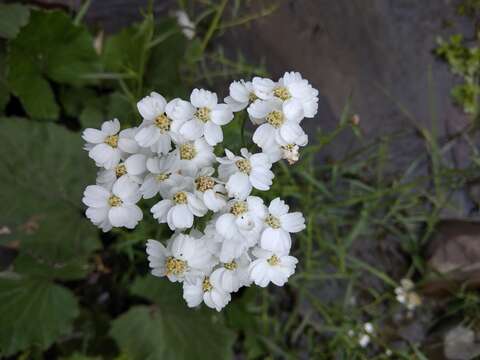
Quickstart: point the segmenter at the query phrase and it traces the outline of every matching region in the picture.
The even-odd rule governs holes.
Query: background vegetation
[[[465,81],[452,91],[455,101],[473,118],[470,127],[446,139],[436,134],[435,99],[431,102],[432,116],[430,128],[417,127],[375,139],[362,137],[361,118],[350,107],[348,99],[335,131],[311,134],[311,143],[295,167],[279,163],[270,197],[284,196],[306,215],[308,229],[296,237],[294,254],[301,260],[296,274],[285,288],[250,288],[242,290],[221,314],[206,309],[190,310],[184,304],[179,286],[149,276],[145,250],[146,238],[166,239],[169,230],[147,217],[135,231],[116,230],[103,235],[85,219],[80,198],[85,186],[94,181],[94,169],[82,147],[80,129],[99,126],[105,119],[118,118],[126,127],[140,123],[135,103],[152,89],[170,97],[186,97],[193,86],[214,88],[228,80],[268,74],[262,66],[248,64],[242,56],[227,56],[213,40],[231,27],[240,26],[275,9],[271,4],[263,4],[253,12],[241,1],[222,1],[194,3],[179,0],[179,7],[188,12],[196,24],[196,37],[187,39],[173,17],[154,18],[150,9],[144,9],[144,20],[110,36],[94,32],[82,23],[89,1],[76,14],[17,4],[0,4],[0,292],[0,355],[6,358],[33,359],[228,359],[234,357],[249,359],[277,358],[348,359],[428,359],[444,347],[443,340],[435,336],[445,324],[463,324],[472,329],[479,325],[478,293],[469,286],[470,277],[449,277],[429,262],[440,245],[431,246],[446,214],[465,212],[456,195],[466,193],[473,199],[469,215],[479,213],[475,184],[479,176],[480,153],[476,144],[480,58],[478,48],[471,47],[458,36],[440,42],[436,51]],[[403,136],[420,136],[424,141],[424,151],[404,169],[392,169],[390,149]],[[411,312],[398,302],[394,291],[403,277],[413,279],[421,300],[420,308]],[[335,158],[322,156],[330,144],[346,134],[356,137],[356,149]],[[460,168],[445,155],[460,142],[468,144],[468,163]],[[234,150],[239,148],[240,119],[228,127],[226,137]],[[369,346],[360,346],[357,335],[368,321],[374,328]],[[478,5],[473,2],[460,10],[471,17]],[[409,117],[407,108],[398,107]]]

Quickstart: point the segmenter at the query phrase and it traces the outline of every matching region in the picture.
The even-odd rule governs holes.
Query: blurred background
[[[479,0],[90,0],[42,0],[34,1],[0,1],[0,355],[7,359],[474,359],[480,357],[480,298],[479,151],[478,147],[480,51],[478,47],[480,6]],[[320,91],[319,112],[315,119],[305,120],[311,142],[295,166],[279,165],[269,199],[280,195],[305,214],[308,228],[294,240],[294,254],[300,261],[297,272],[285,288],[244,288],[222,313],[187,309],[178,286],[150,277],[144,247],[147,238],[167,239],[168,229],[146,220],[134,231],[115,230],[102,235],[84,218],[81,195],[85,186],[95,181],[94,169],[82,147],[81,130],[115,117],[126,127],[140,124],[135,102],[154,89],[169,98],[187,97],[192,87],[204,87],[225,96],[231,80],[265,76],[277,79],[286,71],[298,71]],[[240,147],[237,125],[231,125],[226,134],[232,148]]]

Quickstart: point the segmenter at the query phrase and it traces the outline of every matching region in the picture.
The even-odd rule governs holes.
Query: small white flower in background
[[[406,306],[408,310],[413,311],[417,307],[422,304],[422,300],[420,296],[414,290],[415,284],[409,279],[405,278],[400,281],[401,286],[394,289],[397,301]]]
[[[190,100],[195,109],[192,117],[186,118],[184,123],[180,129],[180,134],[189,140],[194,140],[203,136],[208,144],[213,146],[223,141],[223,134],[221,126],[228,124],[233,118],[233,113],[230,107],[226,104],[218,104],[218,99],[216,94],[204,89],[194,89],[191,95]]]
[[[226,182],[226,187],[229,196],[239,199],[245,199],[251,192],[253,188],[263,191],[268,191],[271,185],[274,175],[271,169],[272,164],[268,156],[263,153],[251,154],[245,148],[241,148],[241,156],[237,156],[227,149],[225,149],[226,157],[216,159],[220,164],[218,168],[219,176],[221,180]]]
[[[350,329],[347,333],[349,337],[356,338],[356,339],[359,345],[363,348],[367,347],[370,343],[371,341],[371,337],[374,333],[374,328],[372,324],[368,322],[363,324],[361,330],[357,332],[352,329]]]
[[[287,282],[289,277],[295,272],[295,268],[298,261],[295,257],[287,255],[287,253],[277,253],[259,248],[255,248],[252,252],[253,256],[257,258],[250,264],[249,269],[250,277],[255,284],[261,287],[266,287],[271,282],[278,286],[282,286]]]
[[[175,12],[176,19],[178,24],[186,38],[190,40],[194,38],[195,36],[195,25],[190,19],[188,15],[185,11],[181,10]]]
[[[272,200],[267,209],[262,198],[250,195],[253,190],[268,191],[273,183],[272,163],[285,159],[290,165],[299,160],[301,147],[307,144],[308,138],[301,126],[304,117],[313,117],[317,111],[318,93],[298,72],[285,73],[278,81],[260,77],[232,82],[224,104],[219,104],[215,93],[202,89],[193,89],[189,101],[176,98],[168,102],[160,93],[153,92],[138,102],[137,108],[143,120],[139,126],[121,130],[118,119],[104,122],[100,129],[87,129],[81,134],[86,143],[84,147],[99,168],[96,185],[89,186],[85,189],[83,201],[87,207],[86,216],[104,232],[116,227],[134,228],[143,217],[142,211],[136,204],[141,199],[155,199],[156,203],[151,209],[152,216],[175,232],[165,245],[155,240],[148,240],[146,250],[152,275],[183,283],[183,296],[189,308],[202,304],[219,311],[231,301],[231,294],[253,283],[264,288],[271,283],[282,287],[294,273],[298,260],[290,254],[292,242],[291,234],[305,229],[305,219],[300,212],[289,212],[289,206],[279,198]],[[251,153],[242,147],[238,156],[227,149],[231,144],[223,143],[223,126],[234,120],[233,112],[243,111],[237,118],[248,116],[256,128],[251,145],[259,147]],[[194,25],[183,11],[175,14],[186,36],[194,37]],[[361,346],[368,346],[374,328],[368,322],[359,333],[357,340]],[[396,290],[399,301],[408,303],[413,286]],[[225,157],[215,157],[219,150],[225,150]],[[197,230],[195,225],[205,229],[203,233]],[[202,221],[196,219],[205,216]]]
[[[86,188],[84,192],[83,203],[88,206],[86,215],[90,220],[104,231],[108,231],[113,227],[126,227],[132,230],[143,217],[141,210],[136,204],[140,198],[140,194],[138,190],[138,185],[136,184],[127,177],[121,177],[113,186],[112,191],[99,185],[91,185]]]
[[[193,225],[194,216],[201,217],[205,215],[208,210],[201,200],[194,195],[193,190],[193,178],[184,177],[178,181],[180,182],[170,189],[166,198],[160,201],[151,208],[152,215],[160,223],[167,223],[171,230],[191,228]]]

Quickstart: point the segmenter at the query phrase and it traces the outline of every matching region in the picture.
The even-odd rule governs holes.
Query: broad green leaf
[[[154,90],[159,92],[168,97],[187,97],[189,94],[185,88],[185,83],[182,79],[181,74],[182,73],[181,64],[188,60],[188,56],[192,54],[196,54],[195,41],[187,51],[187,40],[178,27],[175,21],[167,20],[159,24],[156,29],[156,36],[160,37],[164,34],[172,34],[167,37],[164,37],[162,42],[155,46],[151,51],[150,59],[148,64],[145,78],[147,90]],[[172,32],[175,28],[179,31]]]
[[[14,94],[19,97],[25,109],[30,116],[43,119],[58,119],[59,111],[49,80],[63,84],[79,85],[85,83],[84,76],[97,70],[98,66],[98,58],[93,48],[93,39],[84,26],[75,26],[68,15],[60,11],[32,11],[30,21],[11,42],[9,46],[8,57],[9,68],[7,78],[10,87]]]
[[[16,37],[20,30],[20,28],[26,25],[28,21],[30,12],[29,8],[23,5],[17,4],[0,4],[0,37],[11,39]]]
[[[232,350],[234,336],[227,328],[222,325],[220,316],[207,309],[189,309],[181,296],[181,286],[148,276],[136,281],[132,288],[133,293],[146,298],[154,302],[154,306],[135,306],[115,320],[111,330],[111,334],[118,344],[123,353],[134,359],[188,360],[193,359],[231,359],[233,354]]]
[[[32,346],[45,349],[61,336],[66,334],[70,331],[73,319],[78,315],[78,306],[73,294],[65,288],[43,280],[26,278],[12,279],[0,278],[0,355],[9,356]]]
[[[20,250],[25,252],[41,264],[32,268],[51,266],[54,276],[64,268],[71,269],[72,263],[81,263],[85,266],[88,255],[99,246],[97,231],[84,217],[81,201],[83,191],[88,182],[93,180],[94,176],[92,163],[82,149],[83,143],[79,134],[73,133],[55,124],[43,124],[21,119],[0,119],[0,142],[6,151],[0,152],[0,203],[1,223],[11,228],[12,234],[0,238],[8,241],[13,239],[20,242]]]

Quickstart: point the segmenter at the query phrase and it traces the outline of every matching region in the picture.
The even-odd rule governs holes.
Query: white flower
[[[229,293],[238,291],[240,287],[244,286],[248,286],[250,282],[248,271],[248,269],[250,262],[247,256],[244,255],[239,258],[227,263],[222,263],[218,268],[214,270],[210,277],[217,279],[218,284],[220,288]]]
[[[83,203],[89,207],[86,211],[86,216],[96,225],[100,227],[103,231],[107,231],[113,227],[126,227],[132,230],[143,217],[142,210],[135,204],[139,201],[140,197],[137,185],[127,177],[123,176],[115,182],[111,191],[110,190],[98,185],[87,186],[84,192]]]
[[[209,307],[220,311],[230,302],[231,298],[230,293],[224,291],[219,285],[218,276],[213,274],[209,277],[206,277],[189,282],[184,282],[183,287],[183,296],[189,307],[194,307],[199,305],[202,301]]]
[[[255,101],[248,109],[249,115],[261,124],[255,131],[252,138],[253,142],[259,146],[263,151],[267,152],[276,145],[281,146],[285,146],[289,144],[303,146],[308,142],[308,137],[302,128],[299,123],[303,117],[303,111],[300,102],[294,99],[288,100],[283,103],[275,99],[265,101],[261,100]]]
[[[291,99],[295,99],[301,102],[304,116],[308,118],[312,118],[316,115],[318,108],[318,91],[312,87],[306,79],[303,79],[299,72],[286,72],[283,77],[279,79],[278,84],[274,89],[273,92],[274,97],[278,98],[284,101]]]
[[[252,187],[262,191],[268,190],[272,184],[272,180],[275,176],[270,170],[272,164],[268,156],[262,153],[250,154],[245,148],[241,148],[241,156],[236,156],[229,150],[225,148],[226,157],[216,159],[221,164],[218,168],[219,176],[222,181],[226,181],[226,187],[229,196],[239,199],[244,199],[252,192]]]
[[[213,152],[213,147],[206,142],[204,138],[197,139],[193,141],[188,141],[182,137],[177,142],[174,153],[178,160],[178,167],[182,174],[183,175],[194,177],[200,169],[211,166],[215,160],[215,156]]]
[[[223,140],[223,134],[221,126],[228,124],[233,118],[233,112],[227,104],[218,104],[218,99],[216,94],[204,89],[194,89],[190,97],[191,104],[195,107],[194,115],[183,124],[180,129],[180,133],[188,140],[194,140],[204,136],[207,143],[212,146],[216,145]]]
[[[276,83],[272,80],[267,78],[255,77],[252,80],[252,84],[254,91],[255,95],[259,98],[264,100],[271,99],[273,96],[273,90],[275,89]]]
[[[85,146],[85,150],[89,151],[89,157],[93,159],[98,167],[103,167],[107,169],[113,169],[120,161],[122,157],[122,151],[124,152],[131,153],[136,151],[135,147],[132,143],[131,137],[132,129],[125,130],[119,133],[120,129],[120,123],[117,118],[103,123],[100,130],[89,128],[85,129],[81,137],[88,143]]]
[[[278,286],[283,286],[291,275],[294,274],[296,265],[299,261],[294,257],[280,253],[276,253],[266,250],[255,248],[252,253],[257,259],[252,262],[249,267],[249,272],[251,280],[257,285],[261,287],[266,287],[271,282]]]
[[[233,111],[236,112],[240,111],[246,108],[250,103],[254,102],[258,98],[255,94],[252,82],[248,81],[241,80],[239,81],[234,81],[230,84],[229,89],[229,94],[224,100],[226,104],[228,104]]]
[[[176,11],[175,14],[177,21],[178,24],[186,38],[190,40],[194,38],[195,36],[195,25],[190,19],[185,11]]]
[[[268,208],[268,214],[265,219],[266,228],[262,233],[260,241],[260,247],[266,250],[282,253],[289,253],[291,246],[291,238],[290,233],[294,233],[302,231],[305,227],[305,220],[302,214],[299,212],[288,213],[289,207],[284,201],[279,198],[275,198],[270,204]]]
[[[165,199],[160,201],[150,209],[154,218],[158,220],[159,223],[167,223],[171,230],[190,228],[193,224],[194,216],[200,217],[205,215],[208,210],[199,198],[197,198],[193,193],[193,181],[191,178],[183,177],[179,183],[169,190]]]
[[[401,286],[394,289],[396,296],[397,301],[405,305],[409,311],[413,311],[417,307],[421,305],[422,301],[421,297],[414,291],[415,284],[409,279],[405,278],[400,281]]]
[[[216,212],[220,210],[226,206],[225,191],[224,185],[218,183],[212,176],[214,172],[214,169],[210,167],[206,167],[201,170],[197,176],[194,181],[195,185],[195,195],[202,200],[206,207],[214,212]]]
[[[215,226],[217,232],[227,240],[235,241],[241,244],[245,249],[256,244],[264,227],[263,219],[265,219],[266,213],[266,208],[261,198],[254,196],[250,196],[245,200],[231,200],[227,206],[229,210],[227,213],[220,215],[216,221]],[[231,260],[220,259],[226,263]]]
[[[129,177],[134,183],[141,184],[143,180],[142,174],[146,171],[146,156],[142,154],[135,154],[128,157],[125,161],[118,164],[114,169],[104,170],[100,170],[97,175],[96,183],[109,189],[111,189],[113,185],[119,177],[125,176]]]
[[[366,334],[361,334],[359,337],[358,341],[359,345],[363,348],[367,347],[370,342],[370,336]]]
[[[194,280],[201,277],[210,272],[215,263],[212,257],[205,247],[203,241],[184,234],[174,234],[168,243],[167,247],[155,240],[148,240],[146,251],[148,255],[149,265],[152,270],[152,274],[159,277],[165,276],[172,282],[187,280]]]
[[[160,154],[165,154],[169,152],[171,148],[171,143],[183,122],[184,117],[192,116],[193,112],[193,107],[187,102],[177,98],[167,103],[164,97],[156,92],[152,93],[138,102],[137,107],[144,120],[143,121],[135,137],[135,139],[140,146],[149,148],[153,151]]]
[[[177,174],[179,164],[178,163],[178,158],[171,153],[164,156],[151,158],[146,161],[146,166],[149,172],[146,176],[140,188],[140,192],[145,199],[149,199],[160,193],[163,197],[167,196],[169,190],[182,179],[181,175]]]

